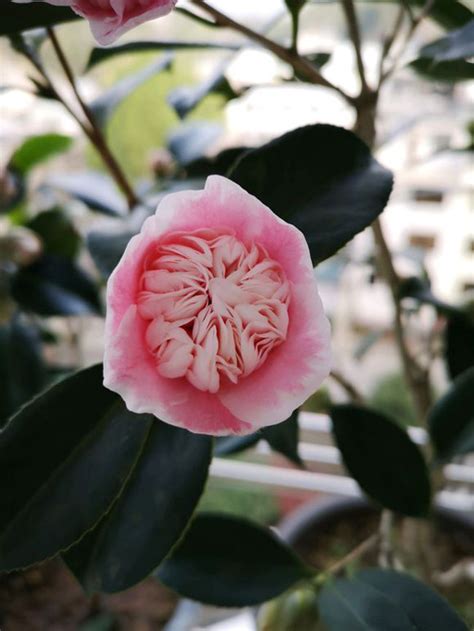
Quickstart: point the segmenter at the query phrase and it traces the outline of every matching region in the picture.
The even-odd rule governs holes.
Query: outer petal
[[[155,6],[143,12],[139,13],[138,12],[129,14],[126,11],[116,17],[107,18],[100,20],[91,19],[90,22],[91,31],[96,40],[102,45],[107,45],[113,43],[116,39],[129,30],[143,23],[165,15],[172,11],[175,5],[177,0],[168,0],[161,2],[156,7],[156,0],[154,0]],[[140,2],[135,2],[137,6],[141,7]],[[87,18],[82,12],[80,14]]]
[[[155,216],[147,219],[140,234],[132,238],[120,262],[109,280],[107,291],[107,310],[105,340],[104,369],[104,385],[121,396],[130,410],[139,413],[151,413],[167,423],[200,433],[215,435],[244,434],[252,431],[251,426],[236,417],[224,407],[216,396],[196,390],[186,379],[169,379],[161,377],[156,370],[153,357],[148,351],[145,341],[146,322],[138,316],[135,299],[144,259],[159,235]]]

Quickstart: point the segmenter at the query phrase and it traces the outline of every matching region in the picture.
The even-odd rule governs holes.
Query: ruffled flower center
[[[260,367],[273,349],[286,339],[288,324],[288,308],[290,300],[290,285],[280,265],[270,257],[264,248],[254,243],[246,245],[230,233],[219,230],[198,230],[191,233],[173,233],[148,256],[143,274],[137,302],[140,316],[149,322],[146,331],[146,344],[155,358],[159,374],[168,378],[186,377],[192,385],[200,390],[215,393],[226,380],[234,384]]]

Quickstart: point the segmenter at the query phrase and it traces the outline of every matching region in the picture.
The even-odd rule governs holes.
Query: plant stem
[[[362,55],[362,44],[357,16],[355,10],[353,0],[341,0],[341,5],[346,18],[347,25],[350,38],[353,44],[359,76],[361,81],[362,93],[368,92],[369,88],[366,80],[365,71]]]
[[[379,533],[374,533],[356,547],[349,553],[331,566],[323,573],[327,576],[328,574],[334,576],[340,574],[346,567],[346,566],[362,557],[374,548],[378,543],[380,539]]]
[[[275,54],[279,58],[289,64],[299,76],[306,78],[307,81],[313,84],[323,86],[333,90],[340,94],[345,100],[352,104],[354,99],[338,87],[322,76],[312,63],[302,57],[295,51],[287,48],[227,16],[208,4],[205,0],[190,0],[193,4],[203,10],[211,16],[218,25],[228,27],[244,35]]]
[[[339,371],[335,370],[331,370],[330,374],[331,378],[341,386],[345,391],[351,400],[357,403],[362,404],[364,403],[364,397],[352,383],[343,375]]]
[[[114,180],[125,196],[130,210],[138,204],[139,200],[117,161],[111,152],[105,140],[105,138],[94,117],[90,109],[82,98],[78,90],[72,69],[64,53],[54,30],[52,27],[48,27],[47,32],[55,52],[77,100],[90,126],[87,131],[87,135],[96,148]],[[64,103],[63,99],[60,100]]]

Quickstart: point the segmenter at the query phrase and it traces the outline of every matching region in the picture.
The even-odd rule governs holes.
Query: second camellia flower
[[[138,413],[151,413],[166,422],[196,432],[215,435],[244,434],[284,420],[318,388],[330,369],[330,330],[318,294],[308,248],[302,233],[279,218],[258,200],[226,178],[215,176],[208,179],[204,190],[174,193],[165,197],[154,215],[146,220],[139,235],[132,239],[108,283],[104,384],[121,395],[129,409]]]

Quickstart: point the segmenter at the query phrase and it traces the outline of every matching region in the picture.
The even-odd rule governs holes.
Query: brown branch
[[[294,51],[283,46],[261,34],[238,22],[211,6],[204,0],[190,0],[193,4],[203,10],[213,18],[218,25],[231,28],[236,31],[241,33],[250,39],[273,53],[279,58],[289,64],[298,75],[306,78],[310,83],[326,87],[335,91],[341,95],[348,103],[353,103],[353,98],[328,80],[318,71],[312,63],[299,55]]]
[[[358,21],[354,6],[353,0],[341,0],[341,4],[346,20],[350,38],[353,44],[359,76],[361,81],[362,93],[368,92],[369,88],[366,80],[365,71],[362,55],[362,43]]]
[[[381,83],[384,72],[384,65],[400,32],[404,21],[405,11],[403,4],[401,4],[398,11],[392,30],[389,35],[385,38],[380,58],[378,76],[378,87],[380,88]]]
[[[81,126],[99,153],[116,183],[125,196],[130,210],[139,204],[139,200],[117,161],[111,152],[99,127],[90,109],[82,98],[78,90],[72,69],[64,53],[54,30],[52,27],[48,27],[47,32],[57,57],[78,102],[90,126],[87,130],[82,123]],[[72,110],[66,104],[63,99],[60,99],[70,112]]]
[[[406,344],[402,309],[400,301],[400,279],[394,267],[393,261],[379,219],[372,224],[372,229],[378,252],[378,259],[381,271],[390,290],[395,308],[395,316],[394,323],[395,335],[400,354],[405,379],[411,393],[420,422],[424,420],[431,405],[431,395],[427,371],[421,367],[411,355]]]
[[[348,395],[351,400],[357,403],[362,404],[364,403],[364,397],[352,383],[343,375],[339,371],[335,370],[331,370],[330,377],[343,388]]]
[[[329,567],[324,573],[325,576],[330,575],[334,576],[340,574],[346,567],[346,566],[362,557],[374,548],[379,543],[380,539],[379,533],[374,533],[361,543],[344,557]]]

